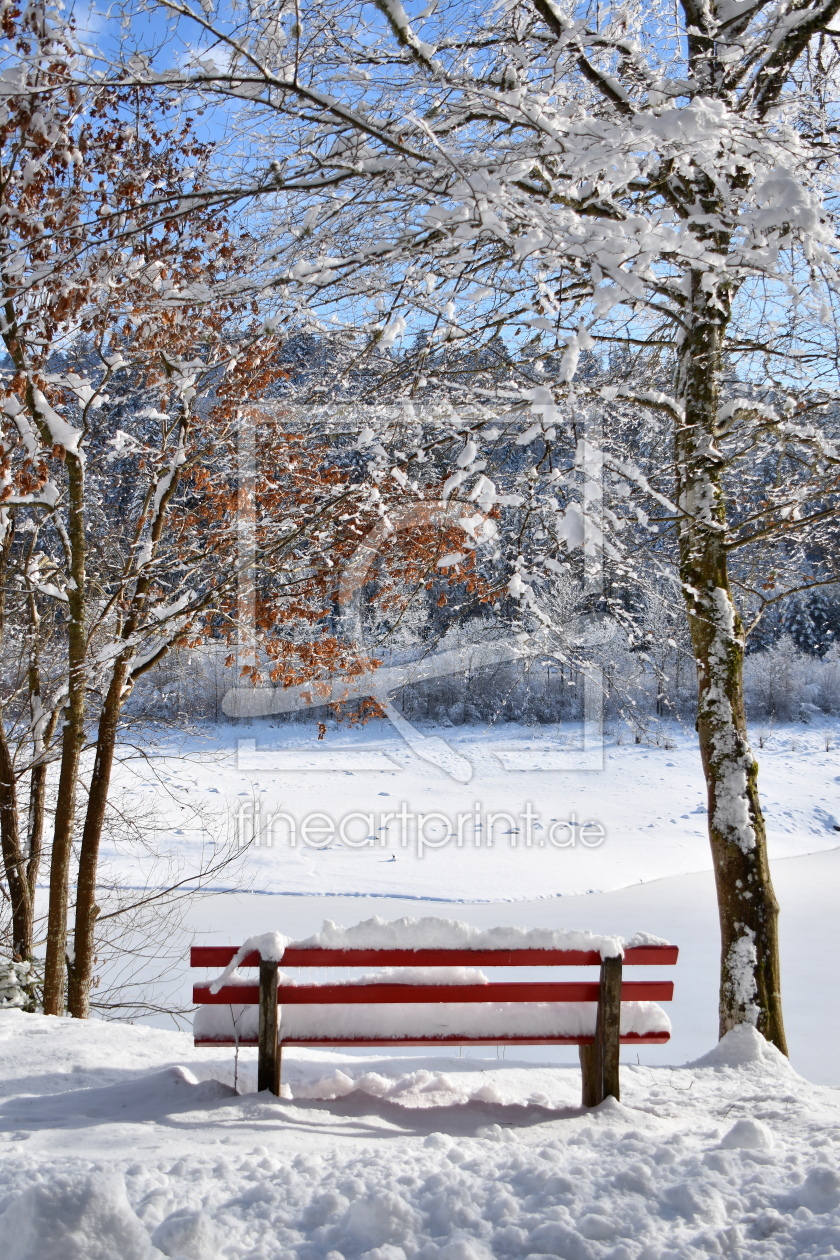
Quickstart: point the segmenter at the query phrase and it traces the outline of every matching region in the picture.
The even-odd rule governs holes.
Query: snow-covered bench
[[[619,1098],[619,1047],[666,1043],[670,1036],[670,1021],[657,1003],[673,999],[673,981],[623,979],[623,967],[673,965],[678,959],[678,947],[641,934],[625,944],[620,938],[545,929],[494,928],[485,931],[446,919],[401,920],[393,924],[374,919],[346,930],[327,922],[320,933],[303,942],[291,942],[277,932],[251,938],[242,946],[197,946],[191,950],[191,966],[226,969],[213,981],[193,986],[195,1045],[258,1045],[258,1087],[279,1095],[282,1046],[579,1045],[585,1106],[596,1105],[609,1095]],[[480,967],[597,967],[599,976],[573,980],[489,981]],[[279,972],[280,963],[295,968],[377,968],[376,973],[312,984]],[[259,968],[259,983],[241,970]]]

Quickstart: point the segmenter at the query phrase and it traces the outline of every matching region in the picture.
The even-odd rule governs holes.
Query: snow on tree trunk
[[[707,291],[702,271],[693,275],[691,312],[681,352],[678,388],[685,414],[675,429],[675,460],[678,476],[680,571],[698,677],[697,729],[708,794],[708,822],[717,892],[721,935],[720,1036],[741,1023],[751,1023],[783,1052],[787,1053],[781,1005],[777,902],[774,894],[767,855],[765,828],[757,788],[758,768],[747,738],[743,693],[744,630],[731,596],[728,566],[726,505],[721,477],[722,461],[715,447],[715,425],[718,412],[722,336],[728,314],[726,291]]]

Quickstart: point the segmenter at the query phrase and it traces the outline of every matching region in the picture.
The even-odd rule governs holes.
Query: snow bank
[[[488,978],[480,968],[457,967],[385,967],[374,973],[368,973],[361,976],[329,980],[330,985],[346,985],[350,986],[377,983],[397,983],[411,985],[456,985],[485,984],[489,983]]]
[[[488,978],[480,968],[456,967],[383,967],[379,971],[358,976],[330,978],[328,982],[332,986],[336,985],[355,986],[374,983],[397,983],[409,985],[447,985],[488,984]],[[229,974],[225,973],[225,987],[254,986],[254,972],[234,970]],[[303,982],[287,973],[278,970],[277,977],[279,985],[295,986]],[[218,992],[223,977],[217,977],[210,986],[211,992]]]
[[[198,1081],[191,1071],[181,1066],[172,1066],[157,1072],[98,1088],[74,1089],[38,1097],[25,1096],[0,1103],[0,1121],[52,1124],[70,1121],[114,1119],[139,1122],[197,1108],[209,1108],[229,1100],[237,1091],[217,1080]]]
[[[599,952],[603,958],[623,955],[624,943],[620,937],[595,934],[587,930],[505,927],[482,929],[457,920],[429,917],[417,919],[406,917],[389,922],[375,916],[352,927],[344,927],[326,919],[319,932],[294,944],[298,948],[365,949],[405,949],[438,948],[488,950],[535,949],[586,950]],[[647,938],[633,943],[653,943],[655,938]]]
[[[0,1216],[0,1254],[7,1260],[151,1260],[162,1253],[152,1246],[148,1233],[128,1202],[124,1178],[116,1173],[98,1171],[87,1175],[59,1177],[30,1186],[17,1196]]]
[[[339,1068],[313,1082],[308,1081],[284,1086],[284,1097],[292,1099],[330,1101],[356,1093],[397,1102],[412,1107],[464,1105],[471,1102],[497,1103],[502,1105],[521,1104],[521,1099],[502,1090],[497,1082],[486,1082],[478,1086],[465,1085],[450,1074],[423,1069],[394,1077],[371,1071],[354,1078]]]
[[[706,1260],[710,1255],[750,1260],[828,1259],[840,1255],[840,1101],[836,1090],[810,1085],[755,1040],[755,1029],[733,1031],[703,1065],[667,1068],[622,1064],[622,1102],[581,1109],[579,1069],[559,1067],[551,1050],[542,1063],[474,1057],[383,1059],[317,1050],[289,1052],[284,1061],[285,1099],[225,1090],[210,1111],[199,1076],[233,1072],[234,1053],[194,1050],[188,1035],[156,1029],[45,1017],[0,1010],[0,1091],[7,1096],[0,1118],[0,1257],[4,1260],[319,1260],[668,1260]],[[240,1087],[254,1089],[256,1055],[238,1056]],[[194,1103],[174,1118],[166,1114],[180,1097]]]
[[[787,1058],[774,1046],[763,1037],[752,1024],[742,1024],[730,1030],[713,1049],[689,1065],[694,1068],[709,1067],[724,1067],[737,1068],[750,1064],[767,1065],[795,1075]]]
[[[280,1037],[332,1041],[340,1039],[384,1037],[397,1040],[433,1036],[463,1036],[467,1038],[542,1037],[594,1036],[597,1008],[595,1003],[486,1003],[382,1004],[338,1006],[287,1005],[281,1008]],[[251,1038],[258,1036],[258,1006],[207,1005],[199,1007],[194,1018],[193,1035],[200,1040]],[[650,1002],[624,1002],[621,1006],[621,1034],[670,1032],[670,1022],[662,1007]]]

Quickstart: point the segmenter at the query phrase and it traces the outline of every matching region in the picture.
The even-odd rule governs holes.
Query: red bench
[[[259,967],[259,983],[225,983],[213,993],[210,983],[194,985],[193,1002],[202,1008],[229,1006],[229,1027],[223,1027],[224,1019],[208,1030],[197,1017],[196,1046],[258,1045],[258,1087],[279,1095],[282,1046],[487,1045],[579,1045],[583,1079],[583,1106],[594,1106],[610,1095],[619,1098],[619,1047],[662,1044],[671,1038],[667,1029],[620,1033],[621,1003],[672,1001],[674,982],[661,980],[623,980],[623,966],[674,965],[678,957],[678,947],[662,944],[626,948],[623,957],[602,957],[596,950],[526,949],[500,950],[462,949],[340,949],[288,946],[280,963],[249,952],[238,965],[244,968]],[[528,1004],[543,1023],[550,1022],[551,1009],[532,1004],[597,1003],[594,1030],[583,1032],[498,1032],[430,1031],[421,1035],[358,1035],[337,1029],[295,1034],[293,1027],[284,1032],[279,1007],[331,1005],[346,1008],[374,1004],[445,1004],[445,1008],[482,1003],[512,1004],[511,1023],[515,1025],[518,1004]],[[287,967],[528,967],[543,966],[600,967],[599,977],[568,982],[546,981],[425,984],[400,982],[399,977],[371,977],[364,982],[278,983],[278,966]],[[239,952],[236,946],[198,946],[191,949],[191,967],[226,968]],[[591,1010],[576,1015],[591,1026]],[[237,1021],[246,1025],[238,1032]]]

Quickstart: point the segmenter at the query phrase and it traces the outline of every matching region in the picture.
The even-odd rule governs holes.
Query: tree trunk
[[[30,772],[27,835],[26,877],[34,913],[37,882],[41,862],[46,805],[47,773],[47,753],[53,741],[60,713],[54,708],[47,718],[42,703],[40,670],[36,637],[39,619],[33,593],[29,594],[30,633],[36,644],[31,655],[28,680],[30,709],[33,735],[33,760]]]
[[[12,920],[12,952],[22,960],[30,959],[32,953],[33,917],[33,904],[25,869],[25,860],[20,841],[16,778],[13,757],[7,740],[4,710],[0,706],[0,849],[9,896]],[[0,548],[0,641],[5,639],[6,607],[6,592],[10,579],[8,563],[13,541],[14,520],[7,520]]]
[[[31,900],[34,903],[42,853],[46,798],[47,766],[46,761],[41,761],[31,769],[30,777],[28,820],[28,851],[26,863],[26,877]]]
[[[129,663],[120,659],[115,666],[99,722],[96,752],[80,849],[77,882],[73,957],[68,966],[68,1006],[70,1014],[76,1018],[88,1018],[95,952],[95,927],[99,909],[96,903],[96,884],[101,838],[106,812],[118,726]]]
[[[47,938],[44,980],[44,1014],[63,1015],[64,1007],[69,880],[80,762],[84,739],[86,687],[85,577],[84,470],[79,456],[67,452],[69,514],[70,568],[73,584],[68,586],[68,698],[64,713],[61,761],[56,803],[50,873]]]
[[[741,1023],[751,1023],[786,1055],[787,1051],[781,1008],[777,902],[773,891],[766,849],[765,829],[757,788],[757,766],[748,742],[743,697],[744,631],[730,591],[726,529],[726,506],[722,481],[724,461],[714,445],[722,361],[721,344],[728,313],[726,293],[710,293],[703,287],[704,273],[694,273],[687,315],[687,330],[680,354],[678,394],[685,408],[684,421],[677,421],[675,439],[679,505],[683,516],[680,526],[680,571],[698,677],[698,734],[708,796],[708,822],[717,891],[721,935],[720,1036]]]
[[[20,843],[16,785],[13,762],[6,735],[2,711],[0,711],[0,843],[2,848],[3,864],[11,904],[13,952],[21,961],[31,959],[33,944],[33,908],[29,885],[26,876],[25,859]]]

